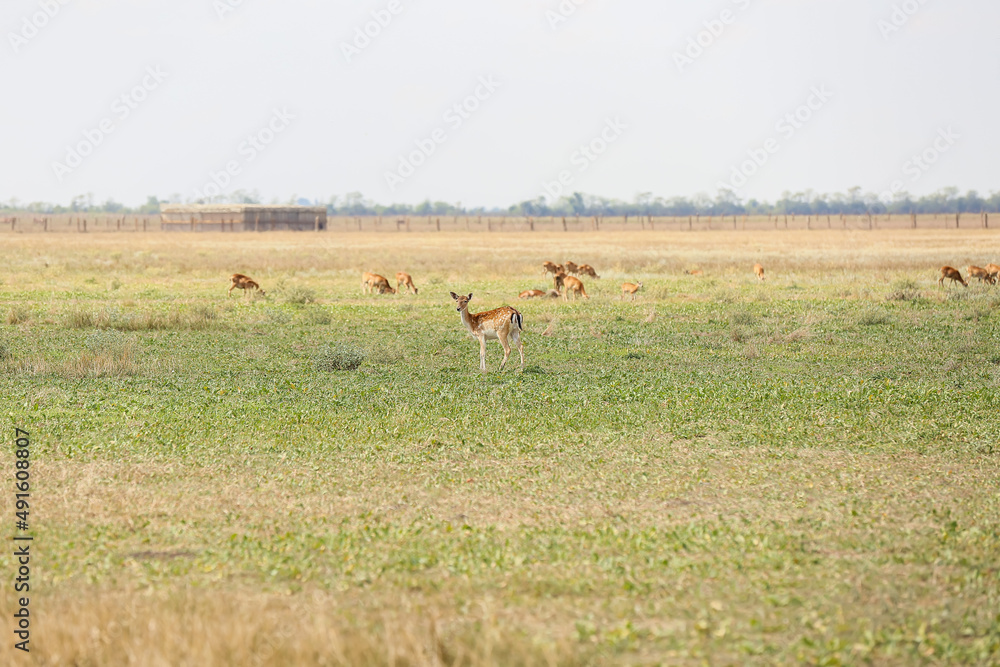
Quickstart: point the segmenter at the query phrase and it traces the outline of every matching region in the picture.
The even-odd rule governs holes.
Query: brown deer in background
[[[975,278],[982,282],[993,285],[995,281],[990,271],[985,268],[972,265],[967,266],[967,273],[970,279]]]
[[[261,296],[266,296],[266,292],[261,289],[258,283],[247,276],[242,274],[233,274],[230,278],[231,284],[228,291],[227,296],[231,296],[232,290],[238,288],[244,291],[244,296],[251,295],[258,291]]]
[[[765,281],[765,276],[764,267],[758,263],[753,266],[753,271],[757,278],[761,281]]]
[[[631,300],[635,301],[635,295],[643,286],[641,281],[635,283],[622,283],[622,295],[623,301],[626,294],[631,295]]]
[[[963,286],[968,287],[968,283],[963,278],[960,272],[955,268],[948,266],[943,266],[940,270],[941,275],[938,280],[939,285],[943,287],[945,279],[949,279],[953,282],[960,282]]]
[[[373,292],[380,294],[390,293],[395,294],[396,290],[392,288],[388,281],[388,279],[381,275],[368,272],[364,272],[361,286],[364,294]]]
[[[569,301],[568,296],[572,291],[575,301],[577,294],[578,294],[585,298],[589,299],[589,295],[586,294],[583,282],[573,276],[566,276],[563,280],[564,290],[563,295],[563,299]]]
[[[401,286],[405,286],[408,290],[412,290],[413,294],[418,294],[418,291],[414,284],[411,276],[404,272],[397,272],[395,277],[397,284],[397,291],[400,291]]]

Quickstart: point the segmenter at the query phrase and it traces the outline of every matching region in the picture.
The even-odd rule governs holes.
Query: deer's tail
[[[515,310],[511,317],[511,322],[516,325],[518,329],[523,331],[523,318],[520,312]]]

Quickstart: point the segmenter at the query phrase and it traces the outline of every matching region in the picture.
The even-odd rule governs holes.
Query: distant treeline
[[[1000,191],[984,197],[971,190],[962,195],[956,187],[944,188],[933,194],[917,198],[901,192],[888,202],[873,193],[864,193],[856,186],[845,193],[817,194],[810,190],[794,193],[786,192],[776,203],[762,202],[755,199],[744,201],[731,191],[722,190],[713,198],[701,193],[692,197],[655,197],[650,193],[640,193],[630,202],[573,192],[552,203],[543,196],[504,208],[464,207],[459,204],[427,201],[416,205],[404,204],[381,205],[366,199],[358,191],[341,197],[334,196],[325,201],[294,197],[287,200],[273,199],[266,204],[326,206],[330,216],[408,215],[421,216],[437,215],[550,216],[680,216],[769,215],[898,214],[930,214],[1000,212]],[[157,214],[164,203],[263,204],[258,192],[237,191],[208,201],[183,201],[178,194],[163,200],[151,195],[141,207],[128,207],[112,200],[95,204],[89,195],[77,197],[67,206],[38,202],[26,204],[14,199],[0,203],[0,211],[23,211],[54,214],[72,212],[100,213]]]

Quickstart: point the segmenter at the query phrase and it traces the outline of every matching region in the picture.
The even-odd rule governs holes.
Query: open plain
[[[0,233],[0,411],[5,423],[0,496],[7,539],[14,534],[13,443],[15,426],[32,434],[32,646],[30,657],[1,652],[8,664],[75,665],[908,664],[998,664],[1000,656],[1000,285],[938,286],[939,267],[1000,262],[1000,233],[989,229],[860,231],[146,234]],[[463,328],[448,292],[473,293],[472,311],[512,305],[523,313],[526,367],[497,373],[502,349],[489,341],[486,376],[478,372],[478,345]],[[602,278],[583,278],[590,300],[516,299],[521,290],[552,288],[540,265],[544,261],[590,263]],[[361,294],[363,272],[411,274],[420,294]],[[0,553],[0,613],[9,620],[16,606],[14,556]],[[226,294],[233,273],[250,275],[268,295]],[[622,299],[622,283],[643,283],[634,300]]]

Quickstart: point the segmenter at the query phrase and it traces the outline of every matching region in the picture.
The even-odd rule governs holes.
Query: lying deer
[[[546,296],[546,292],[541,290],[533,289],[524,291],[519,294],[519,299],[525,299],[538,298]]]
[[[400,291],[401,286],[405,286],[408,290],[412,290],[413,294],[418,294],[418,291],[414,284],[411,276],[404,272],[397,272],[396,276],[397,286],[396,290]]]
[[[231,296],[232,290],[238,288],[244,291],[244,296],[251,295],[256,291],[262,296],[266,296],[266,292],[261,289],[259,284],[246,275],[240,274],[234,274],[230,277],[231,283],[227,296]]]
[[[507,306],[488,311],[477,313],[468,312],[468,304],[474,295],[461,296],[451,291],[452,298],[456,301],[463,323],[473,337],[477,338],[480,344],[480,368],[483,373],[487,372],[485,359],[486,351],[486,340],[497,339],[504,350],[504,357],[499,369],[503,370],[508,360],[511,349],[508,339],[516,345],[519,351],[522,371],[524,367],[523,345],[520,339],[520,334],[523,329],[523,317],[515,308]]]
[[[968,283],[963,278],[960,272],[955,268],[948,266],[943,266],[940,270],[941,275],[937,282],[943,287],[943,282],[945,279],[949,279],[953,282],[960,282],[963,286],[968,287]]]
[[[631,295],[631,300],[635,301],[635,295],[643,286],[641,281],[634,284],[632,283],[622,283],[622,295],[623,301],[626,294]]]
[[[703,275],[703,271],[699,269],[694,269],[696,270],[686,270],[683,272],[687,275],[695,276],[699,276]]]

